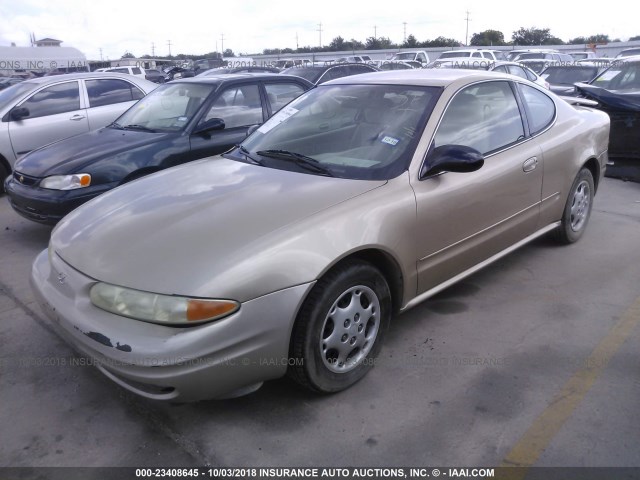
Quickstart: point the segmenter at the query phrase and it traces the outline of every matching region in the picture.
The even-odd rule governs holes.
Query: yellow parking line
[[[528,467],[518,470],[518,477],[523,478],[526,474],[527,468],[535,464],[538,459],[584,397],[615,354],[630,335],[632,331],[640,322],[640,297],[638,297],[630,307],[597,346],[585,362],[583,367],[570,378],[543,413],[538,417],[504,459],[499,467]]]

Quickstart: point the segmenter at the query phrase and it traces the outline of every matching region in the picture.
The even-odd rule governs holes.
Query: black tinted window
[[[545,129],[552,122],[555,115],[555,104],[548,96],[534,88],[525,85],[521,85],[523,96],[527,106],[531,135],[535,134]]]
[[[368,67],[364,65],[353,65],[350,67],[351,73],[352,75],[356,74],[367,73],[374,71],[373,69]]]
[[[80,108],[79,85],[77,81],[50,86],[40,91],[24,102],[21,106],[28,108],[30,118],[46,116],[79,110]]]
[[[89,98],[90,107],[95,107],[137,100],[145,96],[143,92],[132,84],[126,81],[118,79],[98,79],[96,80],[87,80],[85,83]]]
[[[349,66],[345,66],[333,67],[327,70],[327,71],[320,79],[317,83],[323,83],[334,79],[343,77],[349,75]]]

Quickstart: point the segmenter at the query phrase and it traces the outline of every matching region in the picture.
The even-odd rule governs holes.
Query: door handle
[[[538,161],[537,156],[536,158],[535,156],[528,159],[524,162],[522,167],[524,172],[528,172],[532,171],[537,167]]]
[[[78,121],[83,119],[86,118],[84,115],[76,114],[69,119],[73,121]]]

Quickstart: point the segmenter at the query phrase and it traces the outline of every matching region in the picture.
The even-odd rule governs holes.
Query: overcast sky
[[[229,47],[237,54],[261,53],[264,48],[291,48],[313,46],[326,45],[336,36],[365,42],[368,37],[382,36],[398,43],[403,42],[406,22],[406,35],[413,34],[420,42],[442,36],[465,42],[467,9],[469,13],[469,35],[489,29],[501,30],[509,42],[512,32],[522,27],[550,28],[551,34],[564,40],[601,33],[624,40],[640,34],[640,5],[638,1],[599,5],[597,9],[584,2],[579,3],[544,0],[511,2],[488,0],[481,2],[453,0],[437,2],[395,0],[386,3],[387,7],[381,7],[382,2],[368,2],[328,0],[309,2],[286,0],[176,0],[163,2],[156,0],[112,0],[101,2],[86,0],[0,0],[0,45],[30,46],[30,32],[38,39],[49,37],[64,41],[63,46],[76,47],[90,59],[119,59],[127,50],[137,56],[154,53],[159,56],[182,53],[199,55]]]

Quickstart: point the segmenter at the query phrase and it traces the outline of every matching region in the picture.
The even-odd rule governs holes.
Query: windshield
[[[616,58],[621,58],[631,56],[640,55],[640,48],[635,48],[637,49],[630,49],[624,50],[617,55]]]
[[[548,58],[546,53],[524,53],[519,55],[517,59],[520,60],[528,60],[543,59]]]
[[[21,97],[25,94],[36,88],[35,84],[29,83],[17,83],[0,91],[0,106],[5,107],[3,106],[9,103],[12,103],[16,100]]]
[[[552,84],[564,84],[571,85],[577,82],[587,82],[594,78],[598,71],[598,67],[582,66],[565,66],[563,67],[548,67],[540,76],[548,82]]]
[[[245,161],[245,155],[249,155],[267,167],[293,170],[313,174],[324,174],[342,178],[379,180],[393,178],[407,169],[422,131],[441,90],[435,87],[402,86],[396,85],[333,85],[319,87],[304,94],[281,110],[243,142],[244,152],[237,153],[238,160]]]
[[[595,86],[610,90],[635,90],[640,89],[640,62],[631,62],[613,66],[609,68],[591,82]]]
[[[208,96],[217,88],[217,84],[177,83],[172,82],[161,86],[140,100],[115,121],[121,128],[133,125],[160,132],[172,132],[181,131],[195,115]]]
[[[453,51],[449,52],[445,52],[440,55],[439,59],[451,58],[470,57],[472,52]]]
[[[407,52],[403,53],[398,53],[393,56],[393,59],[398,60],[413,60],[415,57],[415,53]]]

